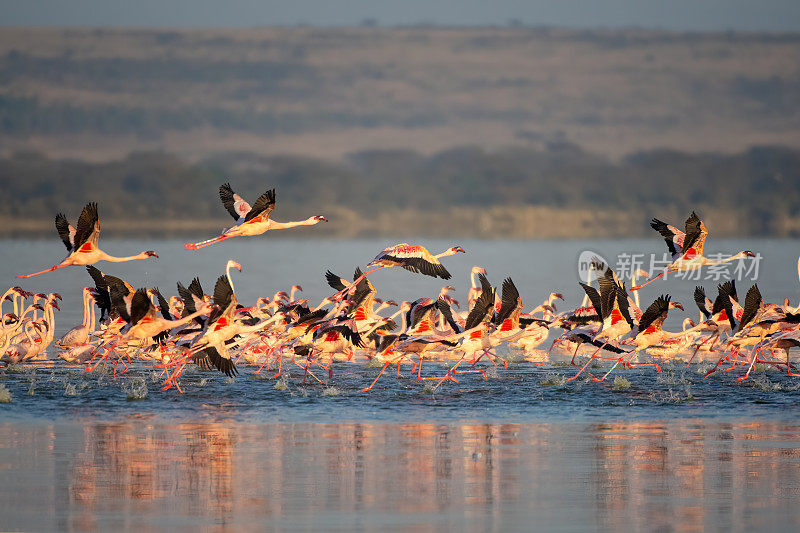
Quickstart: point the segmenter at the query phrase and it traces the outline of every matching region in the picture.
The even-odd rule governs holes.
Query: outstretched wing
[[[333,289],[338,291],[342,291],[346,288],[343,278],[335,274],[328,270],[325,274],[326,280],[329,286]]]
[[[660,328],[666,318],[671,298],[669,295],[662,295],[655,300],[644,312],[639,322],[639,333],[643,332],[652,326]]]
[[[698,254],[702,254],[704,244],[707,233],[701,221],[696,213],[692,212],[690,216],[686,221],[686,231],[682,249],[683,254],[692,248],[696,250]]]
[[[257,216],[261,216],[265,219],[267,219],[274,208],[276,204],[275,193],[275,188],[267,191],[260,196],[253,205],[245,217],[245,223]]]
[[[230,183],[225,183],[219,187],[219,196],[224,206],[234,219],[238,221],[241,218],[245,217],[251,210],[251,206],[232,190]]]
[[[85,206],[78,220],[73,245],[73,249],[78,250],[86,241],[91,239],[93,244],[97,245],[97,240],[100,230],[97,205],[94,201]]]
[[[468,330],[478,326],[494,311],[494,306],[496,295],[494,289],[489,286],[488,289],[483,290],[481,294],[470,311],[467,317],[464,330]]]
[[[223,357],[215,347],[204,348],[202,352],[204,356],[197,359],[197,364],[202,368],[208,368],[212,366],[229,377],[232,377],[239,374],[234,362],[231,359]]]
[[[72,252],[73,248],[73,240],[76,232],[75,228],[71,226],[63,213],[58,213],[55,218],[55,224],[58,234],[69,252]]]
[[[760,310],[762,305],[762,297],[756,283],[748,291],[745,297],[745,304],[739,327],[740,330],[749,324],[756,316]]]
[[[704,315],[705,319],[709,319],[711,317],[711,313],[709,309],[710,300],[706,296],[704,288],[701,286],[696,286],[694,293],[694,300],[701,313]]]
[[[598,316],[602,321],[602,299],[599,292],[595,288],[588,285],[582,282],[578,282],[584,290],[596,312]]]
[[[669,251],[673,259],[677,256],[681,255],[684,249],[685,234],[673,226],[669,225],[662,221],[655,218],[653,218],[650,225],[654,229],[661,234],[665,241]]]
[[[141,288],[134,293],[130,306],[130,321],[132,325],[137,323],[150,312],[152,304],[147,294],[147,289]]]
[[[501,325],[507,318],[511,317],[514,312],[522,309],[522,302],[518,291],[510,276],[504,280],[502,286],[501,307],[495,318],[494,324]]]
[[[154,290],[159,306],[159,310],[163,318],[167,320],[174,320],[170,312],[168,303],[157,287],[155,287]]]

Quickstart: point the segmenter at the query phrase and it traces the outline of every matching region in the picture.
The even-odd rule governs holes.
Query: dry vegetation
[[[665,147],[689,151],[739,151],[756,144],[796,144],[800,134],[800,35],[729,33],[698,34],[637,30],[580,30],[513,28],[457,29],[431,28],[282,28],[160,31],[5,28],[0,37],[0,137],[3,153],[34,147],[52,155],[107,160],[141,149],[161,149],[194,159],[215,151],[242,150],[265,154],[288,153],[333,159],[363,149],[406,148],[428,154],[455,146],[471,144],[492,148],[567,140],[604,156],[617,157],[640,150]]]
[[[228,223],[216,200],[216,186],[230,179],[250,195],[278,186],[282,219],[322,211],[333,221],[315,233],[348,236],[389,235],[546,237],[647,235],[649,215],[678,220],[698,208],[720,235],[748,234],[799,235],[800,224],[800,34],[693,33],[635,30],[574,30],[539,28],[297,28],[162,30],[6,28],[0,34],[0,193],[17,200],[0,205],[5,234],[52,231],[52,214],[61,210],[75,212],[90,199],[104,204],[104,231],[160,231],[164,220],[179,232],[212,232]]]

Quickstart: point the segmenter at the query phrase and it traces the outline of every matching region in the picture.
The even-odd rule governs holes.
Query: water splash
[[[146,399],[148,395],[148,390],[146,380],[143,378],[135,378],[123,387],[123,389],[126,393],[127,397],[127,401],[134,401]]]
[[[0,403],[11,403],[12,401],[12,396],[10,391],[2,384],[0,384]]]
[[[67,382],[65,388],[64,392],[64,396],[78,396],[78,393],[76,388],[74,384]]]
[[[538,383],[543,386],[554,386],[562,388],[567,384],[567,379],[566,375],[557,374],[552,372],[547,373],[544,378]]]
[[[611,390],[615,391],[628,390],[632,388],[630,381],[625,378],[621,376],[617,375],[615,377],[611,387]]]

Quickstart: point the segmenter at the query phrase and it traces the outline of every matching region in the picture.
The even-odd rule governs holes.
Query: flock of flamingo
[[[741,306],[734,280],[719,284],[713,301],[699,285],[693,294],[703,318],[698,324],[685,318],[682,331],[670,332],[662,328],[670,310],[684,307],[663,294],[642,310],[637,290],[669,272],[695,270],[707,265],[754,256],[749,250],[715,262],[702,256],[707,230],[695,212],[687,219],[684,231],[654,218],[651,225],[665,240],[673,261],[666,269],[630,291],[610,267],[597,259],[590,264],[593,276],[580,284],[587,295],[580,306],[558,313],[556,301],[564,297],[555,292],[527,312],[512,278],[505,278],[499,290],[490,283],[483,268],[473,267],[465,308],[451,294],[455,287],[443,286],[438,295],[400,303],[380,298],[368,275],[390,266],[446,280],[452,277],[440,259],[466,251],[457,245],[435,255],[419,245],[399,244],[385,248],[362,270],[358,266],[351,281],[329,271],[324,275],[333,292],[315,306],[294,297],[299,285],[244,306],[237,298],[231,271],[242,267],[231,259],[209,295],[196,277],[186,286],[177,282],[177,295],[167,298],[157,289],[134,288],[123,280],[93,267],[99,261],[118,262],[159,257],[151,250],[127,257],[112,257],[98,248],[100,228],[97,203],[86,204],[74,228],[60,212],[55,218],[55,226],[69,254],[52,268],[18,277],[26,278],[74,265],[85,265],[94,286],[83,288],[83,321],[54,342],[54,311],[59,309],[60,294],[31,294],[19,287],[12,287],[0,298],[2,304],[10,301],[14,311],[3,314],[1,360],[7,365],[47,358],[45,349],[53,343],[66,363],[83,365],[87,372],[113,363],[114,374],[126,372],[134,359],[148,362],[163,372],[163,388],[180,390],[180,378],[188,364],[234,376],[243,364],[280,378],[285,363],[301,368],[304,381],[332,379],[334,361],[374,361],[377,374],[361,392],[371,391],[388,367],[396,365],[398,378],[404,365],[420,380],[430,380],[434,388],[470,372],[486,376],[486,368],[509,364],[496,350],[503,344],[538,356],[537,367],[545,364],[555,346],[565,350],[578,371],[571,377],[602,381],[618,367],[648,366],[660,372],[659,363],[690,352],[689,365],[700,350],[714,355],[718,362],[706,373],[742,369],[739,381],[747,378],[757,363],[768,364],[792,376],[800,375],[788,355],[789,348],[800,345],[800,308],[763,302],[757,284],[750,287]],[[269,218],[276,204],[274,189],[268,190],[250,206],[226,183],[219,188],[220,201],[237,223],[214,238],[184,246],[193,251],[231,238],[328,221],[320,214],[301,221],[281,223]],[[425,359],[447,363],[423,374],[422,364]],[[555,330],[559,332],[546,353],[536,350]],[[594,374],[596,360],[609,360],[607,372]]]

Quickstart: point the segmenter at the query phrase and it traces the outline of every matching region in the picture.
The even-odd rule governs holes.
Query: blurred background
[[[472,238],[653,237],[647,223],[652,216],[680,223],[696,209],[715,236],[799,236],[800,227],[800,3],[790,0],[661,1],[657,0],[559,1],[320,1],[188,0],[121,2],[95,0],[0,2],[0,236],[53,236],[53,215],[62,210],[73,220],[87,201],[100,201],[104,235],[210,235],[232,222],[216,196],[219,184],[227,181],[250,202],[267,189],[277,187],[276,220],[291,220],[324,213],[331,223],[291,233],[297,236]]]

